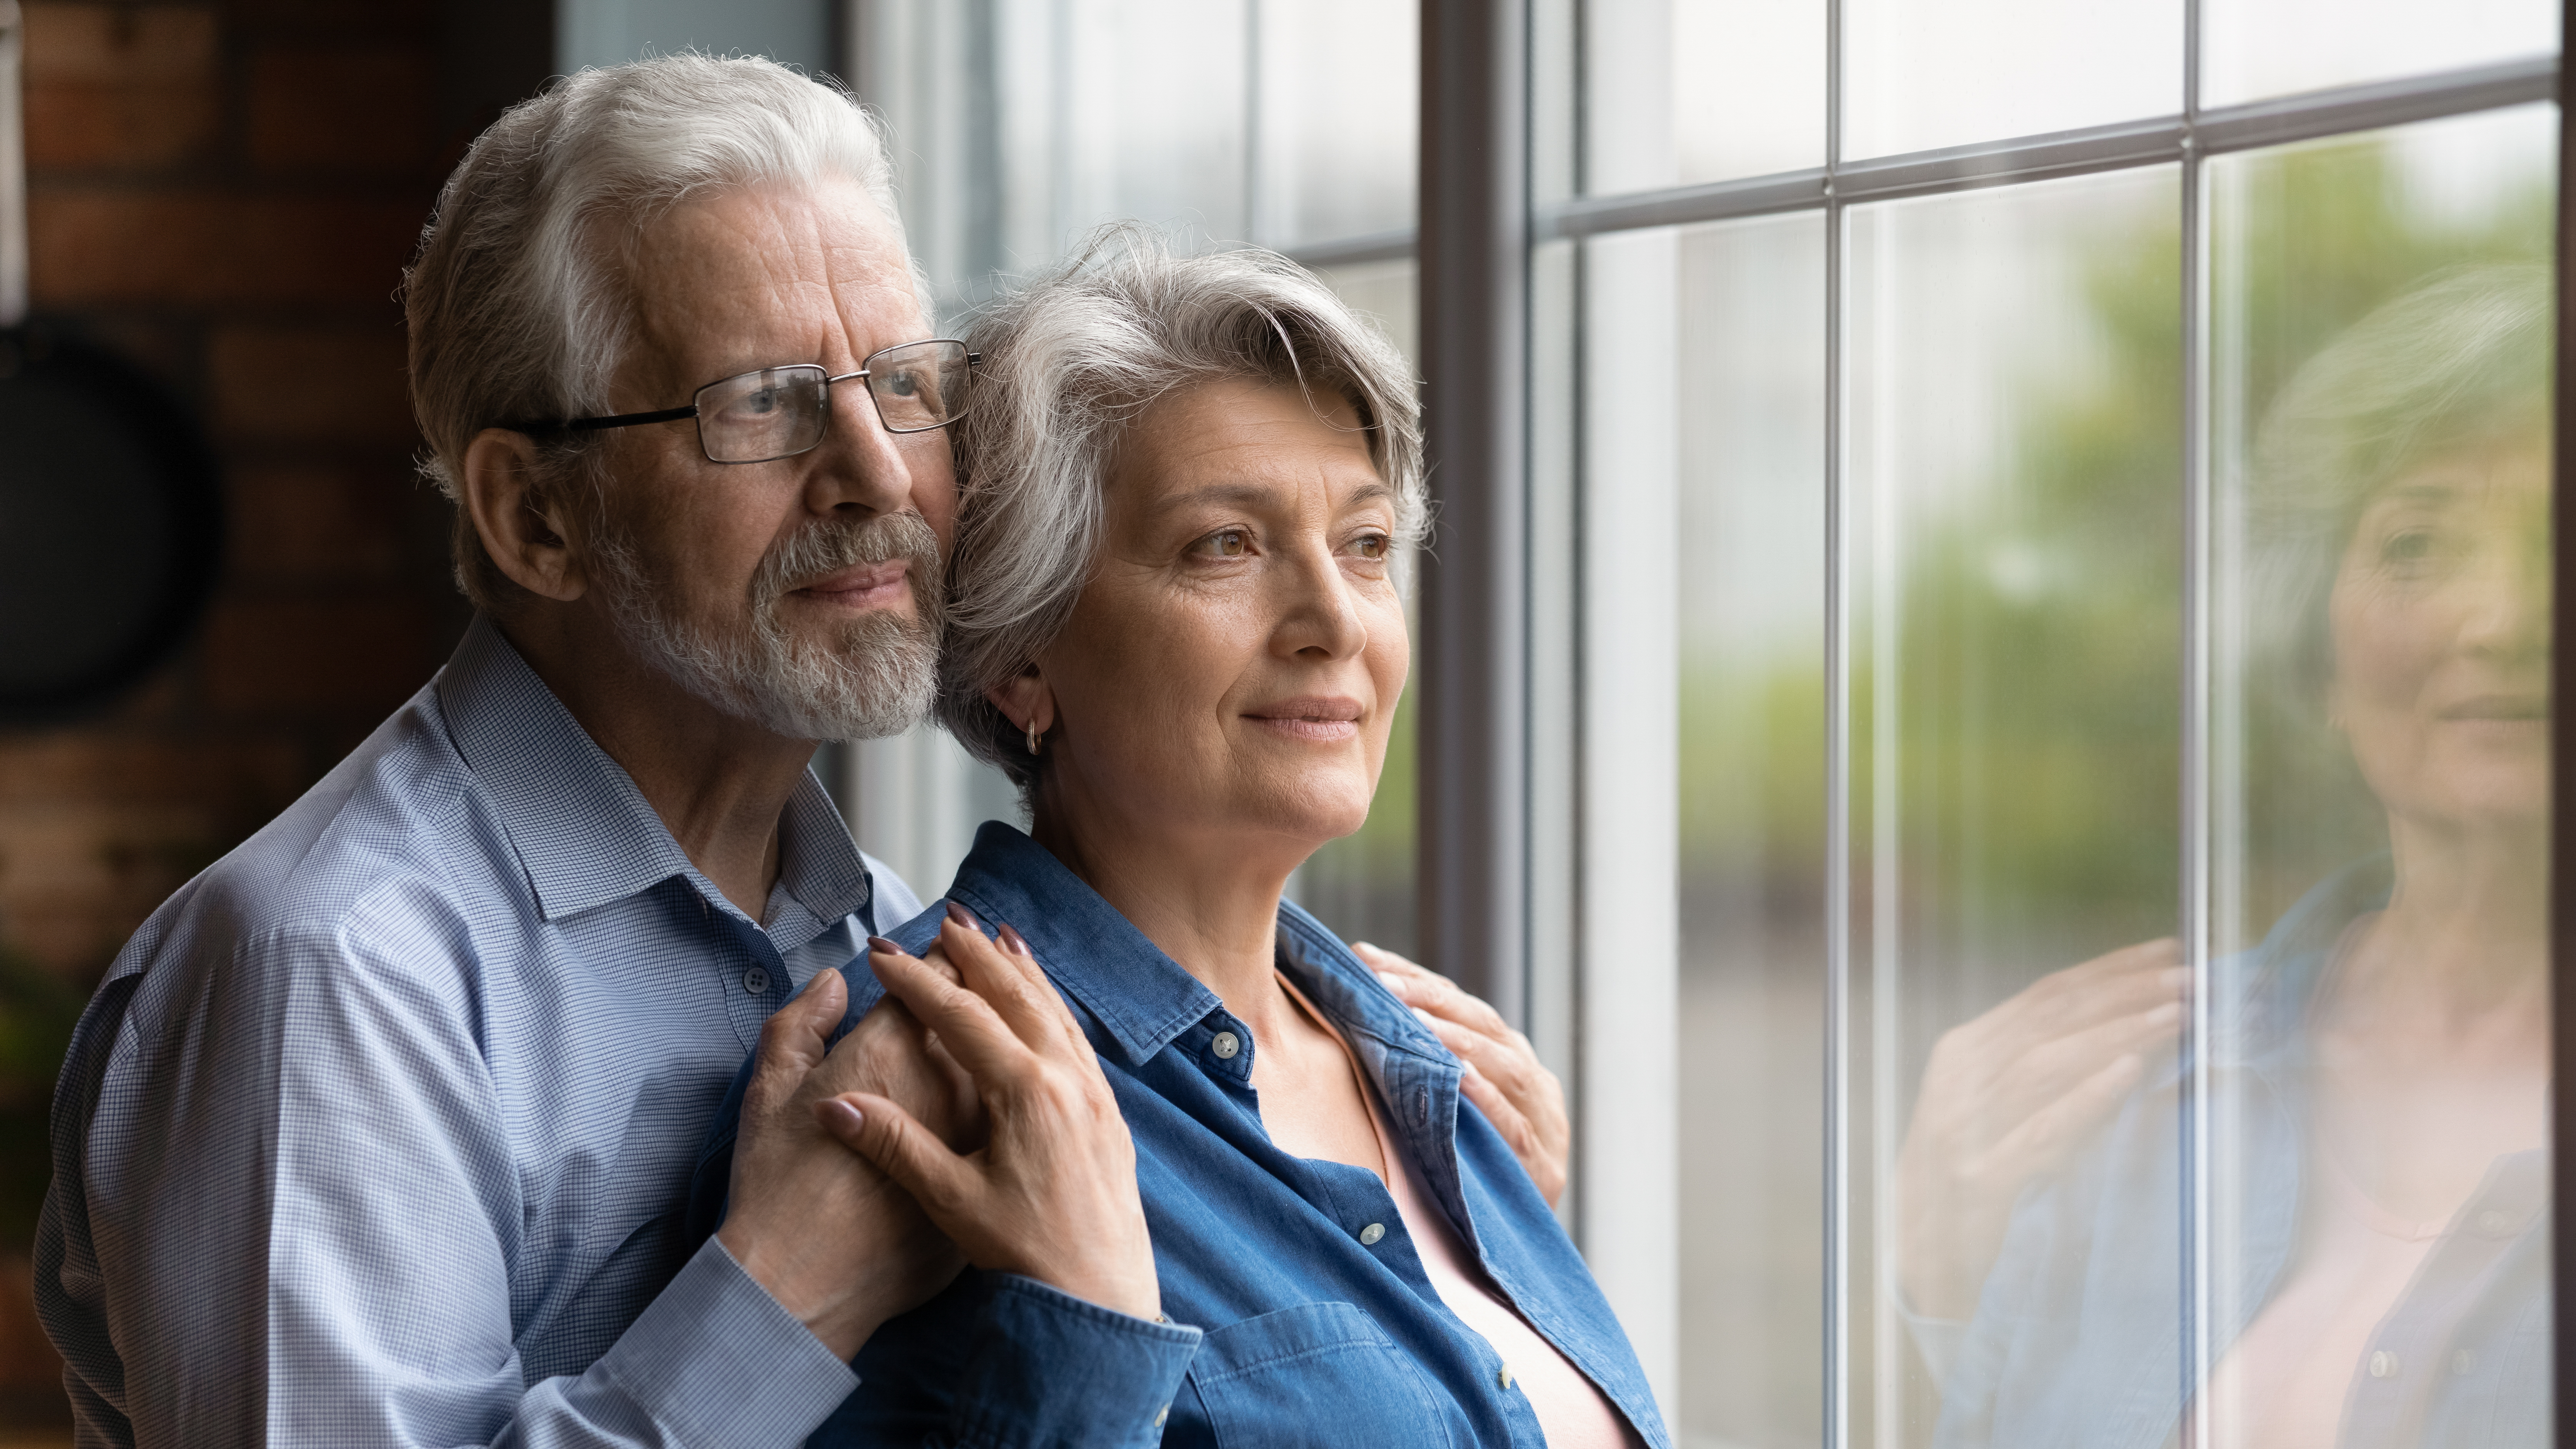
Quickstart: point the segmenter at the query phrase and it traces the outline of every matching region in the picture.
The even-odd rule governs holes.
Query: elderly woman
[[[1943,1445],[2075,1446],[2164,1444],[2190,1413],[2186,1442],[2279,1449],[2346,1444],[2540,1445],[2551,1441],[2547,1184],[2548,408],[2552,282],[2547,268],[2488,266],[2447,274],[2386,305],[2307,362],[2267,419],[2247,506],[2252,681],[2282,694],[2273,767],[2312,778],[2274,781],[2266,838],[2317,834],[2342,814],[2340,774],[2384,841],[2310,891],[2255,950],[2212,964],[2206,1108],[2210,1369],[2202,1381],[2182,1372],[2182,1088],[2189,1076],[2147,1067],[2174,1035],[2181,1002],[2171,943],[2139,947],[2051,977],[1949,1037],[1934,1055],[1901,1161],[1905,1237],[1899,1275],[1926,1358],[1944,1380]]]
[[[1409,663],[1398,559],[1423,526],[1415,389],[1401,357],[1312,277],[1266,253],[1179,258],[1132,233],[1002,303],[973,330],[982,375],[958,444],[966,473],[943,659],[942,721],[971,752],[1008,772],[1030,804],[1030,832],[988,822],[941,903],[849,968],[854,1011],[892,989],[978,1077],[1019,1038],[1078,1029],[1092,1044],[1131,1133],[1150,1252],[1109,1307],[1198,1327],[1206,1335],[1158,1426],[1089,1426],[1081,1442],[1262,1445],[1618,1445],[1667,1442],[1637,1358],[1506,1131],[1562,1187],[1513,1091],[1541,1075],[1524,1042],[1458,1028],[1415,1004],[1468,1015],[1428,973],[1375,972],[1282,893],[1303,860],[1365,821]],[[856,1360],[863,1384],[816,1443],[914,1442],[972,1421],[959,1386],[979,1290],[972,1273],[924,1308],[883,1328]],[[945,1222],[949,1205],[1009,1189],[1008,1142],[961,1160],[890,1100],[852,1096],[845,1133]],[[1000,1010],[988,1011],[916,960],[936,944]],[[1040,968],[1069,1005],[1010,985]]]

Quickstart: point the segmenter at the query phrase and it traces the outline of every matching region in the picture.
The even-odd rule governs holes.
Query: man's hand
[[[1933,1050],[1897,1162],[1899,1285],[1912,1311],[1937,1320],[1970,1318],[2022,1192],[2033,1182],[2055,1174],[2097,1135],[2144,1076],[2149,1056],[2170,1051],[2180,1029],[2189,977],[2174,940],[2138,944],[2046,976],[1988,1012],[1944,1034]]]
[[[1561,1081],[1539,1062],[1528,1036],[1510,1027],[1491,1006],[1443,977],[1397,955],[1366,943],[1354,943],[1353,951],[1399,999],[1405,1002],[1463,1064],[1461,1090],[1491,1121],[1517,1156],[1544,1199],[1553,1207],[1561,1200],[1568,1181],[1572,1132]]]
[[[1101,1306],[1147,1319],[1160,1317],[1159,1287],[1139,1193],[1131,1138],[1090,1044],[1017,933],[1004,925],[1001,945],[986,940],[961,908],[951,904],[938,949],[963,980],[877,942],[870,962],[880,982],[935,1034],[975,1083],[989,1116],[989,1145],[961,1157],[901,1104],[876,1093],[855,1090],[817,1104],[817,1114],[843,1142],[904,1186],[976,1267],[1024,1275]]]
[[[728,1218],[717,1236],[746,1271],[842,1359],[851,1358],[881,1322],[925,1301],[952,1280],[963,1264],[955,1246],[931,1225],[911,1196],[828,1134],[815,1118],[814,1105],[858,1086],[901,1096],[962,1137],[979,1131],[978,1113],[957,1109],[948,1076],[918,1021],[896,1003],[882,1003],[826,1055],[824,1041],[843,1016],[848,992],[840,971],[823,971],[764,1025],[744,1100],[734,1160]]]

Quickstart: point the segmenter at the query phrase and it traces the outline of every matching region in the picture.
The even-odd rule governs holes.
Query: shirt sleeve
[[[1168,1410],[1204,1334],[1194,1327],[1144,1320],[1093,1304],[1022,1276],[997,1274],[955,1396],[950,1442],[960,1449],[1068,1449],[1072,1446],[1149,1446],[1159,1444]]]
[[[518,1174],[478,1032],[468,973],[431,963],[441,941],[415,924],[374,938],[409,942],[401,953],[372,948],[359,927],[293,931],[242,942],[215,968],[137,1008],[125,1025],[88,1135],[85,1216],[116,1372],[96,1396],[125,1415],[138,1445],[638,1446],[798,1444],[849,1393],[856,1377],[713,1242],[702,1245],[655,1300],[580,1374],[534,1373],[516,1348],[519,1326],[544,1295],[579,1286],[532,1281]]]

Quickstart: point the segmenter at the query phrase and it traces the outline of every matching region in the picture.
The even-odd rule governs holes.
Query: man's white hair
[[[494,612],[521,593],[490,561],[461,502],[461,469],[468,444],[485,427],[562,421],[605,412],[608,389],[632,337],[630,259],[639,232],[672,207],[717,189],[762,184],[813,186],[838,178],[862,184],[901,238],[892,174],[878,125],[848,92],[760,58],[685,53],[575,73],[506,112],[476,140],[447,182],[405,280],[412,402],[430,451],[422,470],[458,506],[453,543],[458,584],[477,605]],[[539,494],[596,515],[600,478],[585,462],[597,435],[540,434]],[[917,267],[912,277],[927,319],[929,290]]]
[[[1002,769],[1027,795],[1042,761],[984,693],[1008,681],[1054,641],[1094,571],[1102,544],[1103,492],[1115,449],[1128,428],[1150,404],[1189,384],[1235,377],[1301,387],[1315,402],[1346,401],[1355,413],[1378,474],[1395,492],[1398,551],[1420,543],[1426,528],[1424,466],[1415,378],[1402,352],[1315,276],[1282,256],[1251,248],[1182,257],[1149,228],[1117,223],[1100,230],[1074,258],[986,309],[967,334],[981,360],[967,415],[954,426],[962,477],[937,713],[967,752]]]

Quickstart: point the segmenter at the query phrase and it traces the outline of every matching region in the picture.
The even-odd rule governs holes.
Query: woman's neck
[[[2372,1014],[2415,1023],[2416,1031],[2449,1032],[2500,1012],[2518,1017],[2546,999],[2546,846],[2534,830],[2462,830],[2391,817],[2395,884],[2388,907],[2372,922],[2367,940],[2355,951],[2339,993],[2376,1009]]]
[[[1275,1038],[1282,1014],[1292,1009],[1273,978],[1277,914],[1288,877],[1304,854],[1293,844],[1233,837],[1217,840],[1144,827],[1110,812],[1067,808],[1042,797],[1033,815],[1030,835],[1185,970],[1212,990],[1259,1039]]]

